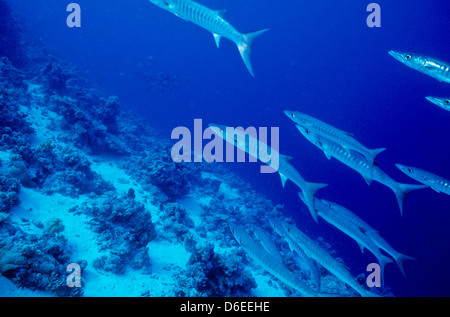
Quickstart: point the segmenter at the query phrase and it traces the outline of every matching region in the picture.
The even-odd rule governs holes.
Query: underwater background
[[[10,103],[21,103],[1,114],[27,113],[22,118],[7,121],[23,134],[24,141],[8,143],[2,138],[2,192],[17,192],[18,199],[7,212],[11,218],[2,222],[2,265],[11,267],[0,271],[10,282],[0,281],[0,296],[65,295],[112,296],[293,296],[297,295],[257,269],[250,274],[251,262],[239,261],[245,255],[227,231],[227,223],[240,219],[243,224],[257,219],[264,228],[264,217],[289,217],[311,237],[324,242],[335,256],[341,258],[355,276],[365,276],[367,264],[377,260],[366,250],[363,255],[356,243],[321,219],[316,225],[291,182],[283,188],[278,174],[260,174],[260,163],[191,163],[182,168],[170,160],[171,131],[181,125],[193,130],[194,119],[231,126],[280,127],[280,152],[293,157],[291,162],[306,180],[330,184],[317,195],[345,206],[377,229],[394,248],[418,260],[405,263],[406,280],[394,264],[386,266],[383,294],[397,296],[449,296],[450,224],[450,196],[427,189],[412,192],[406,199],[402,218],[391,190],[376,182],[368,186],[359,174],[334,159],[328,160],[320,150],[305,140],[282,110],[301,111],[350,133],[369,148],[388,148],[376,158],[380,168],[401,183],[415,183],[395,167],[396,163],[420,167],[450,179],[450,114],[425,100],[425,95],[450,96],[450,86],[399,64],[388,54],[389,50],[410,51],[449,61],[450,8],[445,1],[381,1],[381,28],[369,28],[366,24],[368,1],[239,1],[209,0],[200,2],[213,9],[228,9],[225,18],[243,33],[267,27],[271,29],[256,40],[251,56],[255,77],[249,75],[233,42],[223,39],[218,50],[210,33],[153,5],[148,0],[122,1],[115,0],[77,1],[82,10],[82,28],[67,28],[67,4],[60,1],[0,0],[3,10],[9,4],[18,27],[0,29],[3,38],[1,51],[10,61],[2,60],[3,96],[10,94]],[[23,272],[31,267],[24,259],[6,262],[15,250],[5,242],[14,235],[36,253],[26,259],[50,258],[64,268],[69,262],[82,262],[83,291],[67,290],[64,271],[54,276],[52,268],[36,268],[33,275]],[[356,294],[322,271],[323,290],[336,291],[347,297]],[[101,245],[99,252],[89,256],[75,247],[90,243]],[[53,76],[72,78],[71,84],[63,88],[51,85]],[[86,218],[91,230],[78,228],[76,215]],[[94,125],[89,137],[86,124],[79,124],[79,113]],[[57,203],[60,210],[70,210],[71,219],[50,210]],[[210,244],[194,243],[193,231]],[[12,82],[14,78],[28,81],[27,87]],[[141,270],[149,279],[149,284],[137,273],[132,270]],[[47,196],[52,198],[48,205],[38,208]],[[38,133],[47,119],[49,123],[46,132]],[[15,159],[15,175],[7,169]],[[97,121],[107,130],[94,130]],[[17,169],[32,176],[17,176]],[[14,32],[23,37],[14,43]],[[61,220],[66,229],[56,230]],[[39,104],[40,110],[34,110],[30,104]],[[294,259],[288,259],[291,268],[295,267]],[[66,119],[61,124],[56,114]],[[26,213],[34,207],[33,217]],[[6,8],[0,16],[6,18]],[[27,293],[23,289],[40,291]]]

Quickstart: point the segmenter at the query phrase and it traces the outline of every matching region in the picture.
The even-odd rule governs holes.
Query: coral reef
[[[133,155],[125,166],[132,174],[132,176],[140,180],[145,189],[147,184],[151,184],[159,188],[162,193],[166,196],[168,201],[173,202],[187,194],[190,190],[190,184],[195,181],[195,174],[193,173],[191,168],[183,164],[173,162],[170,156],[170,149],[162,144],[162,148],[157,151],[147,152],[139,152],[138,155]]]
[[[59,296],[81,296],[83,292],[82,288],[68,288],[66,282],[67,276],[66,269],[70,261],[71,254],[67,245],[67,240],[60,234],[50,228],[42,230],[41,235],[27,234],[22,230],[11,224],[0,224],[0,274],[10,279],[21,287],[25,287],[34,290],[44,290],[54,293]]]
[[[150,265],[149,258],[146,247],[148,243],[156,237],[156,232],[153,224],[151,220],[151,214],[147,211],[142,203],[136,201],[133,196],[126,194],[118,196],[111,192],[104,195],[90,206],[73,207],[72,212],[81,212],[91,217],[90,225],[93,229],[100,237],[99,242],[101,249],[110,252],[109,256],[102,256],[93,263],[94,267],[119,274],[125,273],[127,265],[134,269],[142,269],[146,272],[150,272]]]
[[[19,204],[20,200],[18,195],[20,188],[19,182],[17,180],[1,175],[0,178],[0,213],[8,213],[12,207]]]
[[[161,229],[161,234],[159,235],[164,235],[168,239],[180,242],[184,241],[189,233],[191,228],[194,228],[194,223],[189,217],[185,209],[182,208],[179,204],[175,203],[166,203],[159,206],[160,211],[159,215],[162,228]]]
[[[214,245],[210,243],[204,243],[196,247],[189,260],[183,277],[181,277],[179,283],[180,289],[176,295],[181,297],[184,296],[215,297],[246,296],[250,293],[251,289],[256,287],[256,283],[249,271],[244,268],[241,262],[241,258],[233,254],[229,254],[219,255],[214,252]]]

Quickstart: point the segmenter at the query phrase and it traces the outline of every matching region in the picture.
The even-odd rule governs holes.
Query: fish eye
[[[413,172],[413,169],[409,168],[408,167],[408,172],[411,173]]]
[[[168,1],[164,1],[164,4],[167,6],[169,6],[169,2]]]
[[[409,54],[405,56],[405,59],[408,60],[412,58],[412,55]]]
[[[295,117],[294,113],[291,113],[291,117],[294,118]]]
[[[445,99],[445,104],[449,105],[450,104],[450,100],[448,98],[446,101]]]

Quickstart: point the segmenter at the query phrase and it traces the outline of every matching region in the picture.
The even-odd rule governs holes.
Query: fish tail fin
[[[370,150],[368,155],[367,160],[373,164],[375,162],[375,158],[382,152],[386,150],[386,148],[376,148],[378,149],[374,149]]]
[[[245,65],[250,74],[254,77],[254,74],[252,66],[250,57],[253,44],[255,39],[259,36],[269,30],[267,29],[263,29],[261,30],[260,30],[243,34],[244,41],[240,42],[241,43],[236,43],[237,45],[242,58]]]
[[[317,214],[317,212],[315,208],[314,203],[315,196],[318,190],[327,186],[328,186],[328,184],[307,182],[307,185],[305,191],[303,191],[303,200],[307,206],[312,216],[316,223],[318,223]]]
[[[380,266],[381,272],[381,280],[383,287],[384,285],[384,274],[386,265],[390,263],[393,263],[393,260],[389,257],[381,253],[376,257]]]
[[[404,262],[409,261],[414,261],[418,260],[410,256],[401,253],[397,253],[394,258],[401,272],[406,279],[406,275],[404,269]]]
[[[399,189],[393,189],[394,192],[396,196],[398,204],[401,214],[402,217],[403,215],[403,203],[405,199],[407,194],[408,194],[412,191],[424,188],[425,188],[429,187],[425,185],[409,184],[403,184],[399,183]]]

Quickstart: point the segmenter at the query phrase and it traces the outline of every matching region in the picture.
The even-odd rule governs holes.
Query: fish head
[[[321,202],[329,208],[332,209],[337,209],[338,205],[336,203],[329,201],[325,199],[321,199]]]
[[[225,138],[226,136],[226,127],[225,125],[213,124],[208,124],[209,128],[217,135],[222,138]]]
[[[312,118],[309,116],[303,113],[297,111],[285,110],[284,111],[284,112],[286,115],[288,117],[296,123],[302,126],[307,126],[312,124]]]
[[[284,237],[284,231],[283,224],[278,220],[272,219],[270,219],[268,220],[270,225],[276,233],[280,235],[282,237]]]
[[[172,0],[149,0],[150,2],[159,7],[168,11],[172,11],[175,7],[174,5],[174,1]]]
[[[400,164],[395,164],[396,167],[401,171],[407,175],[412,176],[416,174],[416,169],[413,167]]]
[[[436,105],[445,109],[449,108],[450,106],[450,98],[446,98],[434,97],[429,96],[424,98],[428,99],[427,100]]]
[[[284,112],[286,116],[295,121],[294,119],[296,118],[296,112],[294,111],[286,110],[282,111]]]
[[[294,229],[293,225],[285,222],[281,223],[281,224],[286,233],[288,234],[292,233],[293,229]]]
[[[238,243],[241,244],[242,244],[242,233],[243,229],[242,228],[238,226],[233,223],[230,223],[229,226],[231,232],[235,238]]]
[[[320,137],[316,134],[306,127],[305,127],[298,124],[296,126],[297,128],[304,137],[312,143],[314,144],[318,144],[320,140]]]
[[[246,136],[246,132],[238,128],[236,128],[228,127],[224,125],[212,124],[208,124],[209,128],[217,135],[226,141],[243,150],[247,149],[247,145],[245,137]]]
[[[391,50],[390,52],[389,50],[389,54],[397,60],[410,67],[417,70],[421,69],[424,66],[426,62],[427,61],[425,57],[416,54],[410,53],[405,53],[393,51]]]

